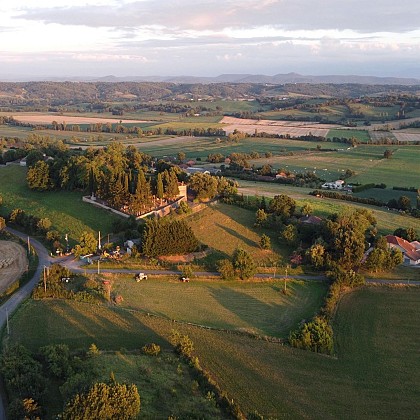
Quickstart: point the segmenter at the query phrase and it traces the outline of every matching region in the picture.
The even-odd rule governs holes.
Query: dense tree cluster
[[[64,403],[64,412],[58,416],[64,419],[108,419],[115,418],[128,420],[136,418],[140,410],[140,397],[136,386],[132,384],[117,383],[112,374],[109,382],[94,382],[100,373],[95,359],[99,351],[93,344],[88,352],[82,352],[72,353],[67,345],[61,344],[49,344],[39,349],[34,355],[21,345],[6,346],[2,354],[0,362],[0,370],[3,377],[9,398],[8,417],[12,419],[37,419],[44,418],[46,413],[43,409],[43,405],[49,397],[47,393],[47,381],[53,381],[61,396]]]
[[[199,243],[192,230],[185,221],[181,220],[149,219],[146,223],[142,238],[142,251],[146,256],[153,257],[163,255],[172,255],[189,253],[197,250]]]
[[[8,215],[8,221],[12,224],[16,225],[23,228],[26,232],[30,234],[41,235],[45,235],[50,228],[53,223],[47,218],[41,218],[28,214],[22,209],[16,208]]]

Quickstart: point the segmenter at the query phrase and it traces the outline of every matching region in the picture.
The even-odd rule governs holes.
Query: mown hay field
[[[224,117],[220,122],[226,125],[223,127],[227,134],[231,133],[236,130],[250,134],[254,134],[255,132],[282,135],[289,135],[293,137],[305,136],[311,134],[317,136],[324,136],[325,138],[332,125],[326,125],[308,122],[291,122],[267,120],[261,120],[243,119],[231,117]]]

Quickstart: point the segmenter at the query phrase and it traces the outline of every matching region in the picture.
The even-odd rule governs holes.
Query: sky
[[[292,0],[44,0],[14,0],[0,2],[0,80],[48,77],[157,76],[213,76],[230,73],[271,75],[293,72],[308,75],[348,74],[420,78],[420,2],[416,0]]]

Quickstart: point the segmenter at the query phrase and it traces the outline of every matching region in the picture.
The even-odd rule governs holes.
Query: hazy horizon
[[[313,1],[309,0],[235,0],[195,2],[188,0],[164,0],[157,2],[150,0],[72,0],[70,5],[65,0],[39,0],[35,3],[28,0],[16,0],[0,5],[0,28],[1,54],[0,79],[7,80],[49,78],[101,77],[182,76],[212,77],[222,74],[252,74],[273,75],[294,72],[304,75],[354,75],[383,77],[420,78],[420,21],[420,3],[406,0],[403,6],[390,0],[367,3],[361,0],[338,1],[334,0]]]

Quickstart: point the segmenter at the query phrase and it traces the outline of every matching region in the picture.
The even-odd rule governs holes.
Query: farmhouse
[[[387,235],[386,237],[389,248],[396,248],[402,251],[404,258],[404,263],[411,265],[420,265],[420,248],[416,248],[416,242],[411,243],[404,239],[397,236],[391,235]]]
[[[322,219],[320,217],[312,215],[308,215],[301,217],[299,220],[299,222],[303,224],[314,225],[318,225],[322,223]]]
[[[191,175],[195,173],[201,173],[210,174],[209,170],[203,169],[205,168],[195,167],[189,167],[185,169],[185,173],[186,171],[188,175]]]
[[[343,189],[344,185],[345,182],[342,180],[335,180],[337,181],[324,183],[321,187],[321,188],[326,189]]]

